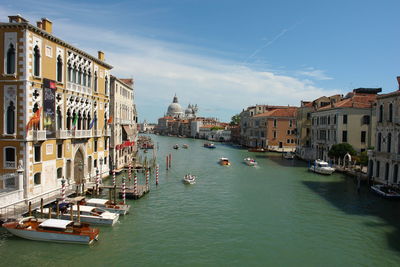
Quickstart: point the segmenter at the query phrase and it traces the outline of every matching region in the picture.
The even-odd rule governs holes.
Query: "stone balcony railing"
[[[69,130],[57,130],[56,133],[56,138],[59,139],[66,139],[71,138],[72,134],[71,136],[71,131]]]
[[[96,137],[101,137],[102,135],[102,130],[93,130],[93,135]]]
[[[16,167],[16,162],[14,161],[5,161],[5,163],[4,167],[7,169],[15,169]]]
[[[42,141],[46,140],[46,130],[33,130],[31,131],[32,137],[32,139],[35,141]]]
[[[90,130],[73,130],[72,132],[72,136],[75,138],[88,138],[92,137],[92,131]]]

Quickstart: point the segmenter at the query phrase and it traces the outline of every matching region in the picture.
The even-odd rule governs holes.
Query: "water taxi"
[[[392,199],[400,199],[400,192],[394,188],[390,186],[386,185],[380,185],[379,184],[371,186],[371,190],[375,192],[377,194],[385,198]]]
[[[211,143],[204,143],[204,147],[212,149],[216,148],[215,144]]]
[[[310,171],[321,174],[327,175],[331,175],[335,170],[334,168],[330,167],[328,163],[322,160],[315,160],[314,164],[313,165],[309,167],[309,171]]]
[[[97,228],[91,228],[88,224],[80,223],[75,223],[69,220],[53,219],[37,219],[31,216],[24,218],[19,221],[4,223],[2,226],[15,236],[31,240],[66,243],[87,244],[91,244],[93,241],[98,239],[99,231]]]
[[[179,149],[179,145],[177,144],[176,144],[172,147],[175,149]]]
[[[129,212],[130,206],[131,205],[123,204],[115,204],[111,201],[106,199],[92,198],[90,199],[81,201],[81,204],[84,205],[89,206],[102,208],[104,210],[121,215],[125,215]]]
[[[186,149],[190,146],[187,144],[183,144],[183,146],[182,147]]]
[[[232,164],[230,163],[228,158],[220,158],[219,160],[219,164],[223,166],[229,166]]]
[[[189,174],[188,174],[184,176],[183,181],[186,184],[195,184],[196,182],[196,176]]]
[[[257,162],[253,159],[249,157],[247,158],[245,158],[244,161],[248,166],[257,166]]]

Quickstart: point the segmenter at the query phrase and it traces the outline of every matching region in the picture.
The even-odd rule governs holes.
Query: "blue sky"
[[[0,21],[7,21],[7,15],[19,13],[33,24],[43,16],[53,21],[53,34],[82,49],[96,55],[98,49],[106,52],[106,61],[115,67],[112,72],[117,77],[131,77],[135,79],[136,102],[140,120],[154,121],[164,113],[176,92],[184,109],[190,103],[199,105],[199,115],[217,117],[223,121],[229,121],[231,116],[252,104],[299,105],[301,100],[312,100],[320,96],[347,92],[359,87],[382,87],[385,93],[399,89],[395,78],[400,74],[398,49],[400,42],[398,17],[400,6],[400,1],[324,1],[292,1],[178,0],[103,1],[63,1],[55,0],[29,1],[2,0],[0,8]]]

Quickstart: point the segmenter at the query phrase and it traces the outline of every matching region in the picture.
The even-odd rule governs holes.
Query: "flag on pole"
[[[95,122],[97,119],[96,117],[94,118],[93,119],[89,126],[89,129],[93,129],[91,128],[93,127]]]
[[[42,107],[40,107],[34,114],[30,119],[27,124],[26,127],[26,131],[28,132],[31,127],[35,125],[38,125],[40,122],[40,115]]]
[[[78,114],[77,116],[76,112],[72,123],[73,126],[73,130],[77,129],[76,128],[77,123],[78,119]]]

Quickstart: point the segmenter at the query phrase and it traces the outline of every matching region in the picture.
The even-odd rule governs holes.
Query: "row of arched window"
[[[9,46],[7,50],[6,61],[6,74],[14,74],[16,71],[16,50],[14,46],[14,44],[9,44]]]
[[[386,143],[386,152],[391,153],[392,151],[392,134],[390,133],[387,134]],[[382,147],[383,139],[382,133],[379,132],[377,135],[377,151],[380,152],[382,151]],[[400,134],[398,134],[397,137],[397,149],[396,153],[400,154]],[[395,152],[394,150],[393,152]]]
[[[389,122],[393,122],[393,105],[391,102],[388,107],[388,110],[387,119],[385,119]],[[379,115],[378,113],[379,118],[378,122],[382,122],[384,121],[385,109],[383,104],[382,103],[379,107]]]
[[[392,173],[392,177],[391,182],[397,184],[398,182],[398,174],[399,168],[398,164],[394,164],[393,166],[392,164],[393,169]],[[390,165],[387,161],[385,164],[384,173],[384,177],[382,178],[386,181],[389,181],[390,171]],[[380,163],[380,161],[376,161],[376,165],[375,176],[378,178],[380,178],[381,173],[380,172],[381,168]]]

